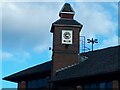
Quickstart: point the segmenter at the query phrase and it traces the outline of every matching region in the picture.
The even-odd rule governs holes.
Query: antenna
[[[96,43],[98,43],[98,39],[92,39],[94,38],[90,39],[87,39],[88,42],[86,43],[91,43],[92,45],[92,52],[93,50],[93,45]]]

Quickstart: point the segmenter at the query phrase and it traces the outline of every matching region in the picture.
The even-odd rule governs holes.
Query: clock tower
[[[69,66],[76,64],[79,62],[79,38],[80,34],[79,34],[83,25],[82,25],[78,22],[75,20],[74,21],[74,17],[75,13],[73,9],[69,3],[65,3],[63,7],[59,13],[60,19],[56,21],[53,23],[52,24],[51,31],[49,32],[53,33],[53,52],[52,59],[53,63],[52,72],[52,76],[55,76],[57,71],[63,70],[63,69],[68,67]]]

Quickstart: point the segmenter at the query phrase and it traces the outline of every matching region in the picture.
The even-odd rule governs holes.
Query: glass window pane
[[[105,88],[111,90],[112,90],[112,82],[106,82],[105,84]]]
[[[42,79],[30,81],[28,81],[28,86],[27,84],[28,88],[40,88],[47,87],[48,83],[47,79],[44,78]]]
[[[91,86],[90,88],[90,85],[86,84],[85,86],[84,84],[84,90],[90,90]]]
[[[100,84],[100,90],[105,90],[105,82],[101,83]]]
[[[84,90],[112,90],[112,82],[104,82],[100,83],[93,83],[84,85]]]

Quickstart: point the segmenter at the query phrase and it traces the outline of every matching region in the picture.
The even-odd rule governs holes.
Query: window
[[[100,90],[112,90],[112,81],[110,82],[104,82],[100,83]]]
[[[100,90],[105,90],[105,82],[101,82],[103,83],[100,83]]]
[[[90,88],[91,88],[89,84],[85,85],[84,86],[84,90],[90,90]]]
[[[43,78],[43,79],[34,80],[30,81],[28,81],[28,83],[27,87],[30,88],[43,88],[48,86],[48,82],[47,79]]]
[[[110,82],[105,82],[97,83],[85,84],[84,86],[84,90],[112,90],[112,81]]]
[[[99,84],[93,83],[94,84],[90,84],[84,85],[84,90],[99,90]]]
[[[105,83],[105,88],[108,90],[112,90],[112,82],[109,82]]]

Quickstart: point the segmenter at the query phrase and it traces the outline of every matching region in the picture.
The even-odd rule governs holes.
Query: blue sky
[[[65,2],[69,2],[63,0],[63,2],[6,2],[2,3],[2,18],[0,18],[2,21],[1,26],[2,24],[2,48],[0,54],[2,57],[1,62],[2,60],[2,77],[4,77],[17,72],[44,62],[51,60],[51,58],[52,52],[47,49],[52,46],[52,34],[48,31],[50,31],[51,25],[55,20],[59,19],[59,18],[58,14],[60,10]],[[70,2],[70,3],[75,11],[75,19],[84,25],[82,30],[80,34],[83,36],[86,36],[86,38],[98,38],[99,43],[95,45],[94,49],[99,49],[118,45],[118,38],[119,40],[118,33],[118,3],[116,2],[88,2],[85,0],[87,2],[78,2],[80,0],[75,0],[76,2]],[[5,88],[13,88],[17,87],[17,84],[2,80],[2,87]],[[86,44],[87,47],[91,48],[90,44]]]

